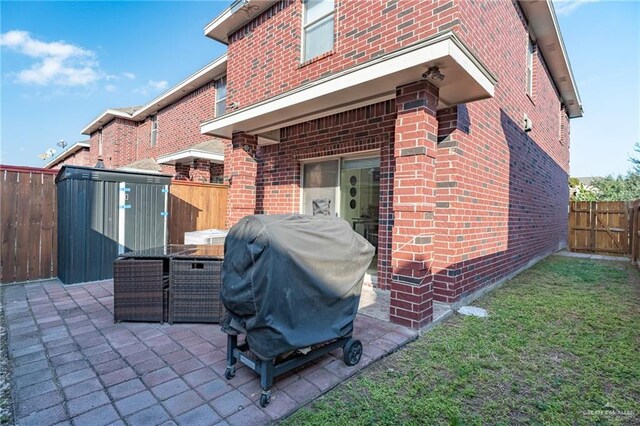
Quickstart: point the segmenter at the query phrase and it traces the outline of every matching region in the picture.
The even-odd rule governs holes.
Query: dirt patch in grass
[[[640,272],[630,265],[618,262],[601,262],[553,256],[518,276],[501,288],[477,301],[476,305],[488,310],[490,317],[486,319],[456,316],[411,344],[343,384],[284,422],[291,425],[308,424],[479,424],[640,424],[640,332]]]

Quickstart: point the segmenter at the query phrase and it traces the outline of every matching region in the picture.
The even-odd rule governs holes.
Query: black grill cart
[[[374,255],[375,248],[352,229],[345,220],[324,216],[288,215],[256,215],[245,217],[230,230],[225,242],[225,254],[222,270],[221,300],[227,311],[222,328],[228,335],[226,379],[233,378],[237,362],[241,362],[260,375],[263,392],[260,403],[263,407],[269,403],[274,377],[320,357],[337,348],[343,348],[343,360],[348,365],[357,365],[362,354],[362,343],[352,337],[354,319],[357,313],[364,275]],[[238,335],[245,335],[244,343],[238,344]]]

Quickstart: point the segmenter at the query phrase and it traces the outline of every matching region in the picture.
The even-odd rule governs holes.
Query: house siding
[[[300,64],[301,1],[281,1],[230,36],[228,56],[228,102],[235,102],[242,108],[422,40],[443,31],[452,30],[497,78],[494,98],[435,111],[438,89],[423,81],[398,89],[396,99],[281,129],[280,144],[258,147],[254,135],[236,134],[226,154],[226,178],[230,180],[228,226],[250,213],[291,213],[300,211],[301,161],[379,149],[381,161],[381,186],[378,261],[378,286],[391,290],[391,320],[417,328],[431,321],[431,300],[453,303],[525,266],[529,261],[552,252],[563,246],[566,242],[570,124],[540,51],[535,51],[533,93],[527,94],[526,75],[527,23],[517,1],[493,2],[471,1],[431,2],[373,2],[362,8],[362,2],[336,1],[334,50],[306,64]],[[525,114],[534,122],[529,134],[522,129]],[[425,108],[411,108],[415,99]]]
[[[227,100],[228,104],[233,102],[242,108],[293,89],[323,77],[330,75],[423,40],[440,32],[457,29],[459,25],[458,8],[454,2],[445,0],[431,1],[404,0],[400,1],[358,1],[336,0],[334,25],[335,43],[332,51],[301,64],[302,1],[296,0],[281,0],[246,25],[230,35],[228,49]]]

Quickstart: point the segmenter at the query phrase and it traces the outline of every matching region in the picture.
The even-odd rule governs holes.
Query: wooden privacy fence
[[[58,171],[24,167],[0,166],[0,263],[0,283],[8,283],[51,278],[57,276],[57,232],[55,176]]]
[[[640,267],[640,265],[638,262],[640,259],[640,200],[636,200],[630,203],[629,213],[630,225],[630,246],[631,261]]]
[[[224,229],[226,216],[228,186],[227,185],[173,181],[170,188],[168,230],[169,244],[184,244],[184,233],[188,231],[211,229]]]
[[[630,253],[630,203],[625,201],[617,202],[587,202],[571,201],[569,207],[569,247],[571,251],[608,254],[626,255]]]

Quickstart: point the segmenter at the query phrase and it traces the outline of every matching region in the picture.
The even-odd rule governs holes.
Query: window
[[[334,0],[304,0],[303,13],[303,62],[307,61],[333,49],[334,37]]]
[[[103,152],[103,138],[102,129],[99,129],[98,132],[99,141],[98,146],[98,156],[102,156]]]
[[[533,74],[534,58],[535,46],[532,40],[529,37],[528,41],[527,56],[527,93],[532,96],[533,94]]]
[[[151,146],[155,146],[157,142],[158,125],[157,116],[158,115],[152,115],[150,119],[151,123]]]
[[[227,97],[226,82],[226,75],[216,82],[216,94],[215,115],[216,117],[223,116],[226,112],[226,101]]]

